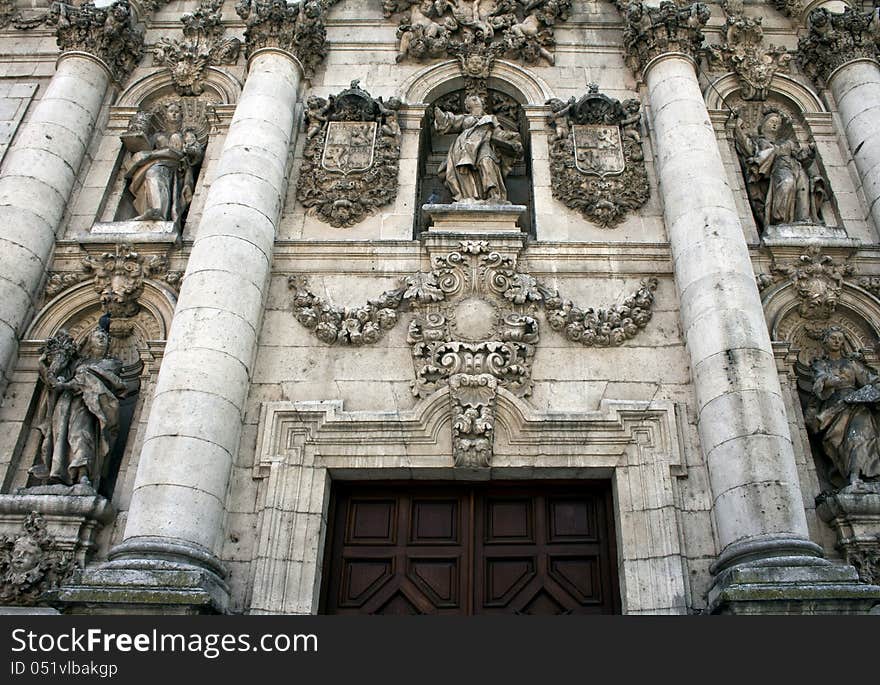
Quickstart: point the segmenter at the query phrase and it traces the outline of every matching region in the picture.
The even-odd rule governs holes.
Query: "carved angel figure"
[[[116,442],[119,422],[119,399],[125,392],[125,384],[119,374],[122,366],[122,361],[108,355],[109,341],[109,316],[103,320],[79,346],[66,331],[61,330],[43,346],[39,364],[39,373],[47,389],[43,418],[38,428],[43,435],[37,462],[29,471],[36,478],[50,483],[92,485],[100,478],[106,459]]]
[[[466,114],[459,115],[434,108],[434,125],[437,132],[442,134],[455,133],[459,134],[449,149],[446,160],[441,164],[438,173],[451,192],[455,202],[485,201],[499,203],[507,203],[507,193],[503,178],[510,172],[515,161],[522,155],[523,149],[518,132],[503,129],[496,115],[486,114],[480,97],[472,95],[465,99]]]
[[[764,228],[773,225],[803,222],[821,224],[820,209],[826,194],[823,178],[809,171],[816,153],[814,144],[804,146],[798,142],[790,120],[780,112],[772,110],[763,115],[755,133],[746,132],[742,119],[738,119],[734,132],[737,146],[747,173],[751,198]]]
[[[181,221],[192,199],[195,183],[195,169],[204,156],[204,146],[195,131],[183,126],[183,113],[180,103],[173,101],[164,106],[164,129],[152,134],[144,133],[145,148],[134,152],[126,176],[138,215],[133,220]]]
[[[844,354],[845,336],[840,326],[832,326],[823,333],[822,342],[825,353],[813,362],[812,401],[806,412],[807,427],[820,439],[824,451],[839,474],[852,486],[860,481],[880,478],[880,383],[880,377],[864,363]]]

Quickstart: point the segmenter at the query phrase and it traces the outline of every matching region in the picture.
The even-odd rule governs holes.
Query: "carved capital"
[[[310,77],[326,55],[326,32],[324,23],[325,5],[318,0],[305,0],[297,4],[287,4],[286,0],[241,0],[236,6],[236,11],[246,24],[245,34],[246,54],[248,58],[257,50],[270,47],[281,49],[295,56],[302,65],[306,76]]]
[[[824,86],[832,72],[838,68],[852,61],[865,58],[876,59],[877,53],[877,40],[880,35],[880,21],[877,8],[870,13],[848,8],[842,13],[834,13],[823,7],[810,11],[808,19],[808,33],[799,40],[798,49],[798,60],[804,72],[820,86]]]
[[[704,39],[702,30],[709,18],[710,11],[707,5],[699,2],[687,5],[679,6],[669,0],[665,0],[657,7],[650,7],[640,2],[632,2],[628,4],[618,0],[618,5],[624,13],[624,24],[623,41],[627,64],[638,78],[650,61],[664,54],[671,53],[683,53],[696,60]]]
[[[0,604],[8,604],[28,606],[36,604],[42,599],[46,592],[56,589],[74,571],[74,563],[70,554],[59,550],[54,537],[48,532],[45,521],[36,511],[27,516],[23,526],[23,532],[14,537],[4,536],[0,537]]]
[[[182,18],[184,41],[161,37],[153,48],[153,64],[166,66],[170,69],[175,88],[180,95],[199,95],[203,90],[204,73],[208,66],[222,64],[234,64],[238,59],[241,43],[237,38],[226,38],[221,15],[222,0],[201,0],[199,8],[193,13],[184,14]]]
[[[143,34],[134,28],[136,19],[127,0],[117,0],[108,7],[97,7],[90,1],[75,7],[58,1],[52,5],[46,22],[55,26],[57,43],[62,53],[73,51],[91,54],[103,62],[117,81],[123,82],[139,62],[143,53]]]

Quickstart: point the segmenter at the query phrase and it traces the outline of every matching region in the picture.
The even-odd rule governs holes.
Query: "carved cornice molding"
[[[143,34],[135,28],[136,18],[127,0],[117,0],[108,7],[97,7],[90,1],[75,7],[58,1],[52,5],[46,22],[56,27],[56,37],[59,48],[62,52],[83,52],[94,56],[107,66],[114,79],[123,83],[142,58],[144,47]]]
[[[867,13],[847,7],[843,13],[833,13],[822,6],[810,12],[807,23],[808,33],[799,39],[798,50],[798,60],[805,74],[815,81],[819,86],[824,86],[834,71],[850,62],[862,59],[877,59],[877,40],[880,35],[880,16],[877,9]]]
[[[193,13],[187,13],[182,16],[184,41],[161,37],[153,48],[153,64],[169,67],[176,91],[181,95],[200,95],[204,88],[204,73],[209,65],[234,64],[239,56],[241,41],[236,38],[226,38],[221,13],[223,0],[201,0],[199,8]]]
[[[652,7],[640,2],[627,3],[622,0],[617,0],[616,4],[624,15],[624,23],[623,40],[626,63],[637,77],[641,77],[647,65],[656,58],[669,53],[680,53],[690,56],[696,61],[704,39],[702,29],[706,24],[710,15],[710,10],[707,5],[698,2],[680,6],[669,0],[663,0],[658,7]]]
[[[306,77],[310,77],[326,56],[326,31],[324,21],[327,4],[317,0],[307,0],[290,6],[285,0],[241,0],[236,6],[236,11],[245,23],[245,39],[246,55],[248,59],[259,49],[268,48],[276,48],[294,55],[301,62]]]

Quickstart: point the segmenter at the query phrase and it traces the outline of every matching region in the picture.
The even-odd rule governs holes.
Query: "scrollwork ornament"
[[[598,86],[591,84],[589,92],[576,101],[573,97],[567,101],[555,98],[547,101],[550,151],[551,186],[553,195],[568,207],[580,212],[584,217],[605,228],[613,227],[623,220],[628,212],[638,209],[648,200],[650,189],[642,146],[640,101],[634,98],[620,102],[598,92]]]
[[[386,103],[381,97],[373,98],[353,80],[349,88],[328,99],[312,96],[307,99],[306,126],[306,139],[297,187],[297,199],[321,220],[337,227],[348,227],[360,222],[377,209],[392,202],[396,198],[401,131],[398,120],[399,99],[392,97]]]
[[[88,255],[82,259],[83,273],[94,275],[94,289],[99,294],[102,308],[113,317],[131,317],[139,311],[138,300],[143,292],[145,279],[167,274],[167,261],[165,257],[157,255],[147,257],[139,253],[130,245],[116,245],[114,252],[105,252],[98,256]]]
[[[43,600],[47,592],[58,588],[63,581],[73,572],[75,566],[71,555],[62,551],[57,547],[54,537],[48,532],[45,521],[37,512],[31,512],[24,521],[23,532],[13,537],[6,536],[0,537],[0,604],[10,605],[33,606]]]

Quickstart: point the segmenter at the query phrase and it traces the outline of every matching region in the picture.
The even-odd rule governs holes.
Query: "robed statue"
[[[505,129],[494,114],[486,114],[483,102],[479,96],[471,95],[464,100],[465,114],[456,114],[434,108],[434,127],[439,134],[458,133],[438,171],[439,175],[457,202],[508,203],[507,192],[504,181],[516,161],[522,156],[523,148],[518,132]]]

